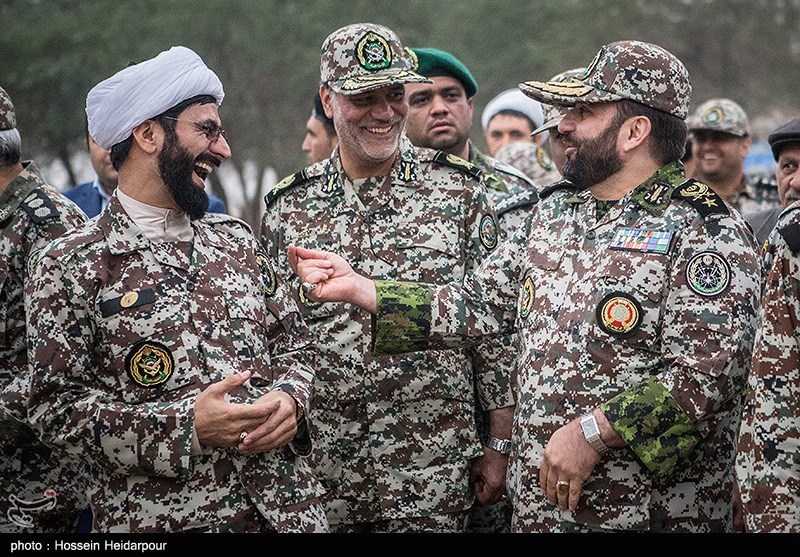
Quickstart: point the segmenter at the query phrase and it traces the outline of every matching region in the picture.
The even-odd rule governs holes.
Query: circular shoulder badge
[[[491,251],[497,246],[498,240],[498,233],[496,223],[494,217],[490,214],[485,214],[480,221],[480,229],[479,233],[481,242],[487,250]]]
[[[719,295],[728,288],[731,278],[731,273],[729,264],[719,253],[711,251],[703,251],[692,257],[686,268],[686,278],[689,288],[699,295],[709,297]]]
[[[300,301],[303,306],[310,308],[314,308],[320,306],[322,302],[312,300],[308,298],[301,284],[298,287],[298,296]]]
[[[163,344],[153,341],[140,341],[133,346],[125,358],[125,365],[128,374],[136,384],[145,387],[152,387],[157,386],[167,381],[174,371],[174,361],[170,350]]]
[[[526,319],[529,315],[531,311],[535,294],[535,287],[531,278],[527,276],[522,286],[520,297],[520,305],[519,314],[522,319]]]
[[[621,292],[612,292],[603,298],[596,309],[596,317],[598,324],[603,331],[610,335],[621,338],[631,335],[637,330],[641,323],[642,317],[642,309],[638,301],[628,294]]]
[[[275,293],[277,286],[277,279],[269,257],[265,254],[260,252],[256,254],[256,262],[261,272],[263,283],[263,290],[265,295],[269,297]]]

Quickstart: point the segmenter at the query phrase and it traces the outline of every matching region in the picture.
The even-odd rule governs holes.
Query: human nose
[[[209,147],[216,156],[223,160],[227,160],[231,155],[231,150],[226,135],[220,134],[215,141],[211,142]]]

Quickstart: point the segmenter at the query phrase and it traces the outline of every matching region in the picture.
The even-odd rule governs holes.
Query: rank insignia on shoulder
[[[21,206],[28,214],[32,221],[38,224],[60,216],[57,209],[49,197],[39,190],[35,190],[23,200]]]
[[[143,387],[155,387],[167,381],[174,371],[174,361],[171,351],[164,344],[153,341],[138,341],[131,349],[125,359],[125,366],[128,374],[135,383]]]
[[[702,251],[691,258],[686,267],[686,278],[689,288],[694,292],[705,297],[712,297],[723,293],[729,286],[731,279],[731,272],[729,264],[719,253],[711,251]]]
[[[628,294],[621,292],[612,292],[601,300],[596,311],[596,317],[599,327],[606,333],[615,337],[622,338],[629,336],[637,330],[642,320],[642,308],[638,301]]]
[[[496,223],[493,215],[489,214],[486,214],[481,218],[479,234],[481,243],[487,250],[492,251],[497,246],[498,240],[498,232]]]
[[[301,183],[305,182],[308,178],[308,176],[305,169],[301,171],[286,177],[272,187],[267,193],[265,197],[266,204],[269,205],[283,193],[289,189]]]
[[[475,165],[457,156],[441,151],[437,151],[434,157],[434,161],[444,165],[463,170],[477,179],[482,179],[483,173],[481,169]]]
[[[138,307],[155,302],[156,297],[154,289],[146,289],[138,291],[132,290],[127,292],[121,296],[100,302],[100,309],[103,317],[109,317],[123,310]]]
[[[691,205],[704,217],[715,214],[729,214],[729,211],[721,197],[711,188],[707,185],[696,180],[690,179],[685,182],[675,189],[673,193],[673,198],[677,198],[685,200]]]
[[[270,297],[275,293],[277,286],[277,279],[269,257],[264,253],[256,253],[256,262],[261,272],[263,283],[263,291],[266,296]]]
[[[535,287],[531,277],[526,277],[521,289],[519,306],[519,314],[522,319],[526,319],[530,314],[533,305],[535,294]]]
[[[609,246],[610,249],[660,253],[665,254],[669,251],[673,235],[671,231],[662,231],[631,228],[618,228]]]
[[[301,283],[298,287],[298,296],[300,303],[304,306],[308,308],[315,308],[320,306],[323,302],[311,300],[306,294],[305,290]]]

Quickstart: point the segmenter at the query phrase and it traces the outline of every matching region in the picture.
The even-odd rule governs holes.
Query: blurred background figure
[[[96,216],[105,208],[117,186],[118,178],[118,172],[113,167],[110,156],[110,151],[103,149],[90,137],[87,127],[85,135],[91,163],[96,175],[94,180],[74,186],[62,192],[65,196],[79,206],[89,218]],[[226,207],[223,201],[208,191],[209,205],[208,212],[219,213],[226,213]]]
[[[741,213],[752,212],[774,207],[779,204],[778,192],[774,184],[761,178],[748,176],[745,172],[745,157],[749,151],[752,143],[749,118],[742,107],[733,100],[725,98],[713,98],[699,105],[686,121],[689,130],[695,167],[693,173],[687,175],[709,186],[721,197]]]
[[[776,128],[767,138],[775,160],[774,172],[777,183],[777,189],[780,203],[774,207],[754,212],[747,213],[743,215],[750,224],[760,245],[764,244],[775,225],[779,216],[784,209],[800,199],[800,118],[790,121]]]
[[[539,146],[547,137],[541,137],[534,141],[531,135],[534,130],[541,126],[544,120],[542,106],[539,102],[524,95],[518,88],[514,87],[500,93],[487,103],[482,114],[481,121],[489,156],[496,156],[497,152],[504,146],[515,141],[525,141],[536,142]]]
[[[324,160],[329,157],[338,143],[338,137],[332,120],[325,114],[320,97],[319,92],[315,94],[314,108],[306,123],[306,134],[301,147],[306,156],[308,165]]]

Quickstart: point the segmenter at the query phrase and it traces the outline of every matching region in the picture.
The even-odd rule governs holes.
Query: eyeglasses
[[[173,120],[177,122],[186,122],[192,125],[199,131],[204,134],[207,140],[211,143],[216,142],[219,138],[221,136],[227,140],[227,136],[226,131],[215,123],[210,121],[199,123],[201,122],[194,122],[173,117],[168,117],[164,116],[165,119]]]

